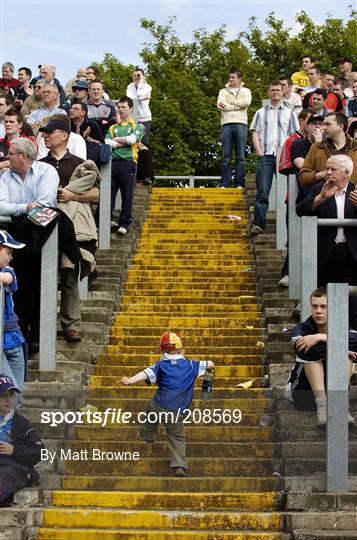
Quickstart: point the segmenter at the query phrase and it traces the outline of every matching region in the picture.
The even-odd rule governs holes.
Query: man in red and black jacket
[[[322,74],[321,85],[321,89],[325,91],[324,102],[324,106],[328,113],[333,112],[344,112],[344,106],[340,96],[332,90],[334,82],[334,75],[329,72],[325,72]],[[314,92],[310,92],[305,95],[303,99],[303,108],[311,107],[313,104],[312,95],[313,97]]]

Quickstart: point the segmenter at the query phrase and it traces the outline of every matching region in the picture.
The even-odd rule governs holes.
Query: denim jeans
[[[228,123],[221,126],[222,154],[222,165],[220,186],[229,187],[231,184],[231,178],[232,170],[231,163],[233,150],[234,149],[236,159],[235,172],[235,184],[238,186],[244,187],[244,158],[247,138],[248,128],[246,124],[240,123]]]
[[[264,230],[266,225],[266,215],[269,204],[269,196],[272,184],[273,177],[276,172],[276,156],[272,155],[264,155],[258,158],[258,165],[256,175],[256,200],[254,206],[254,224]]]
[[[122,205],[119,220],[118,227],[123,227],[129,229],[133,220],[132,209],[135,187],[136,165],[133,161],[127,160],[113,160],[112,165],[111,190],[111,211],[114,210],[116,196],[119,189],[121,193]]]
[[[12,349],[8,349],[4,350],[3,359],[3,373],[8,376],[12,378],[14,383],[21,392],[21,394],[17,394],[17,404],[21,403],[23,398],[23,394],[25,371],[25,362],[22,344],[18,346]]]

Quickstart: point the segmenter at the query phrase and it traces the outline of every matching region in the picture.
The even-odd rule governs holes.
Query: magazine
[[[27,217],[33,222],[38,225],[45,227],[55,219],[59,214],[57,211],[47,207],[36,207],[28,212]]]

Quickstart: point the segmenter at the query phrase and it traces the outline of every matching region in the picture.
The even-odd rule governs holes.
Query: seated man
[[[31,425],[28,420],[14,410],[16,398],[15,392],[20,393],[10,377],[0,374],[0,503],[7,501],[12,494],[18,490],[27,486],[33,486],[38,485],[39,476],[34,467],[41,459],[41,451],[44,447],[42,442],[36,431]]]
[[[290,374],[285,393],[286,398],[294,403],[295,407],[300,410],[317,410],[317,425],[326,425],[326,395],[325,382],[327,347],[327,296],[326,289],[321,287],[313,291],[310,297],[311,307],[311,315],[307,320],[296,325],[292,331],[292,342],[297,355],[295,364]],[[357,333],[349,329],[349,356],[347,360],[349,365],[349,380],[353,372],[353,360],[357,360]],[[349,412],[348,423],[355,424],[353,416]]]
[[[67,116],[62,119],[51,121],[43,128],[45,144],[50,151],[41,161],[50,165],[57,170],[60,180],[60,188],[58,192],[59,207],[68,215],[73,222],[77,241],[84,258],[84,250],[90,253],[86,260],[91,260],[93,267],[89,270],[94,271],[95,263],[94,256],[96,248],[97,236],[95,224],[88,203],[98,201],[99,191],[96,183],[99,172],[93,170],[93,174],[87,174],[86,179],[82,178],[81,186],[72,187],[73,173],[84,161],[70,153],[67,148],[68,141],[70,134],[70,121]],[[62,266],[60,270],[61,288],[61,295],[60,318],[64,340],[71,342],[81,342],[80,327],[80,304],[78,286],[79,264]],[[85,216],[80,223],[76,222],[74,214],[78,211]],[[94,165],[92,162],[84,162]]]
[[[11,142],[8,154],[10,168],[2,174],[0,185],[0,214],[7,216],[25,216],[29,210],[41,205],[51,207],[57,206],[57,190],[59,182],[58,173],[50,165],[36,161],[37,155],[37,149],[35,144],[26,138],[19,138]],[[18,250],[13,265],[17,275],[19,287],[19,291],[16,295],[15,302],[15,310],[18,316],[22,332],[32,351],[38,350],[39,330],[40,269],[41,265],[40,256],[33,255],[23,250]]]
[[[89,99],[87,104],[88,110],[88,118],[96,121],[102,132],[103,136],[106,134],[110,126],[116,123],[116,115],[115,106],[113,102],[104,98],[103,96],[104,90],[103,84],[99,81],[94,80],[89,83]]]
[[[332,91],[334,79],[334,75],[326,70],[323,75],[321,82],[320,92],[317,91],[308,93],[304,96],[303,105],[304,107],[308,107],[312,106],[316,109],[319,107],[322,108],[322,107],[319,103],[317,108],[315,103],[313,106],[313,99],[314,94],[323,95],[324,99],[323,105],[326,110],[326,114],[332,112],[343,112],[343,105],[340,97],[336,93]],[[323,89],[324,94],[320,93]],[[321,113],[316,112],[317,115]],[[316,100],[316,95],[315,96],[315,102]]]
[[[337,218],[342,219],[357,219],[357,191],[354,184],[349,181],[353,168],[353,163],[350,157],[342,154],[337,154],[328,159],[326,165],[326,180],[313,187],[307,197],[296,206],[296,213],[300,216],[316,216],[321,219]],[[352,285],[357,285],[357,240],[355,228],[351,227],[331,227],[318,227],[318,251],[317,255],[318,277],[318,286],[325,286],[329,283],[348,283]],[[350,303],[350,326],[357,331],[357,298],[351,296]]]
[[[5,131],[6,133],[4,138],[0,138],[0,173],[5,169],[6,169],[11,165],[7,157],[11,141],[21,137],[25,137],[34,142],[34,136],[25,135],[22,131],[24,121],[20,113],[13,109],[9,109],[5,114],[4,125],[5,123]]]
[[[310,186],[318,183],[322,181],[326,178],[326,165],[328,158],[332,155],[343,154],[347,155],[352,159],[354,166],[351,177],[351,181],[356,183],[357,179],[357,143],[347,135],[348,121],[347,117],[341,113],[328,113],[323,121],[324,141],[313,143],[307,155],[299,175],[299,181],[302,186]]]
[[[14,65],[10,62],[5,62],[2,66],[2,78],[0,78],[0,90],[1,96],[9,92],[15,88],[19,85],[19,81],[13,77],[14,73]]]
[[[73,104],[69,112],[69,116],[71,120],[71,136],[81,136],[85,142],[87,153],[87,158],[92,160],[99,166],[100,163],[99,158],[99,154],[100,144],[104,142],[104,139],[101,130],[96,122],[87,118],[87,105],[84,103],[78,102]]]
[[[39,128],[46,124],[51,116],[55,114],[62,114],[66,116],[66,112],[58,106],[59,100],[59,93],[58,88],[55,84],[46,83],[43,90],[42,94],[43,106],[40,108],[31,112],[27,119],[27,121],[35,132],[37,134]]]
[[[87,159],[87,152],[86,143],[82,136],[75,133],[71,132],[69,138],[67,142],[67,148],[70,153],[82,159],[83,160]],[[37,159],[40,160],[47,156],[49,150],[46,146],[44,137],[42,136],[44,132],[40,130],[40,132],[37,138],[38,148],[38,155]],[[64,122],[69,125],[69,119],[61,114],[54,114],[50,119],[50,121],[57,121]]]
[[[18,71],[18,78],[19,84],[13,91],[15,99],[14,106],[15,104],[16,109],[20,111],[25,101],[28,97],[33,95],[33,90],[30,85],[30,81],[32,76],[32,73],[30,69],[26,67],[21,67]]]
[[[43,105],[42,96],[45,85],[45,81],[39,78],[34,85],[34,94],[26,98],[22,107],[20,111],[23,116],[27,118],[31,112],[41,108]]]
[[[41,65],[40,74],[41,78],[50,84],[57,86],[59,95],[59,99],[60,107],[63,107],[66,98],[64,90],[59,81],[56,77],[56,66],[49,64],[45,65]]]

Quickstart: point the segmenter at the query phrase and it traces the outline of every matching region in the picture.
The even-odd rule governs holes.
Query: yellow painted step
[[[279,533],[267,532],[235,532],[233,533],[220,531],[216,532],[203,532],[181,531],[171,532],[156,530],[149,531],[131,530],[112,531],[108,530],[96,529],[89,530],[85,529],[47,529],[40,528],[38,532],[37,540],[127,540],[131,539],[136,540],[230,540],[281,540],[283,536]]]
[[[247,325],[243,327],[235,329],[225,328],[201,328],[199,334],[202,338],[206,337],[208,338],[223,337],[233,337],[242,336],[244,333],[248,336],[256,336],[258,337],[263,335],[263,329],[260,327],[256,327]],[[129,336],[141,336],[152,337],[159,340],[162,335],[162,327],[158,326],[144,327],[130,327],[116,326],[111,329],[114,335]],[[188,339],[191,344],[191,339],[197,335],[197,330],[194,328],[186,328],[183,334],[181,334],[181,338],[186,341]]]
[[[209,432],[209,440],[213,442],[227,442],[241,441],[245,442],[254,441],[268,442],[271,438],[271,432],[270,428],[259,426],[255,427],[247,426],[243,426],[239,425],[210,425]],[[75,427],[76,438],[80,440],[93,441],[107,440],[116,441],[130,441],[138,438],[138,427],[130,425],[121,425],[120,429],[116,426],[108,426],[104,427],[96,425],[87,425]],[[202,441],[207,434],[207,428],[196,425],[189,425],[185,427],[185,434],[189,444]],[[163,430],[158,430],[157,442],[168,441]],[[242,489],[241,484],[236,489]]]
[[[138,367],[142,368],[157,362],[160,355],[159,353],[149,354],[145,355],[145,358],[138,359],[138,355],[132,351],[130,354],[114,353],[103,353],[99,355],[98,362],[99,367],[103,364],[108,367],[113,366],[136,366],[140,360],[143,363]],[[233,367],[243,365],[262,365],[262,358],[260,354],[250,355],[226,355],[224,356],[207,352],[204,358],[206,360],[212,360],[217,367],[219,365],[225,368],[231,366]],[[187,356],[192,359],[200,359],[198,356],[189,354],[188,348],[187,351]]]
[[[275,490],[277,483],[277,477],[201,477],[203,476],[182,478],[168,477],[122,476],[111,476],[61,476],[60,478],[62,489],[67,490],[85,490],[108,491],[109,489],[113,491],[143,491],[158,492],[162,491],[169,492],[188,492],[192,491],[203,492],[210,492],[214,491],[225,492],[235,492],[248,491],[267,492]]]
[[[178,492],[174,493],[158,492],[106,492],[76,491],[52,491],[52,502],[54,506],[69,507],[84,507],[103,508],[107,507],[118,508],[136,508],[161,510],[166,509],[200,510],[231,509],[239,510],[249,507],[250,511],[274,510],[277,505],[277,495],[273,492],[258,493],[254,492],[232,493],[219,492],[209,493],[184,493]]]
[[[140,458],[135,462],[128,459],[120,461],[109,459],[110,458],[101,460],[97,459],[94,460],[90,459],[83,461],[66,461],[65,466],[68,474],[103,475],[113,474],[114,475],[125,476],[133,474],[133,466],[137,475],[154,476],[167,476],[171,475],[169,466],[168,449],[167,456],[158,458]],[[233,458],[199,458],[191,457],[189,460],[189,473],[196,477],[200,474],[207,476],[271,476],[275,469],[275,462],[270,458]],[[226,497],[222,502],[222,508],[230,507]],[[148,503],[152,508],[152,494],[148,494]],[[251,499],[248,504],[244,509],[253,510]],[[96,452],[94,457],[101,457],[101,454]],[[161,501],[161,506],[168,504]],[[115,445],[112,451],[115,452]],[[213,509],[218,507],[214,505]]]
[[[182,329],[183,332],[186,328],[196,328],[197,332],[201,328],[207,329],[211,327],[216,328],[241,328],[259,323],[260,327],[260,312],[256,311],[235,313],[233,317],[229,314],[218,317],[211,317],[207,316],[197,317],[185,315],[181,317],[170,315],[155,314],[150,316],[137,314],[133,315],[127,313],[119,313],[115,318],[115,324],[126,326],[147,327],[151,325],[155,326],[159,326],[165,330],[171,328]]]
[[[216,529],[223,530],[240,530],[244,529],[251,530],[279,530],[281,526],[281,516],[277,513],[266,514],[262,513],[190,512],[139,511],[105,510],[90,510],[86,511],[71,509],[47,509],[44,511],[43,524],[48,527],[117,529],[163,529],[212,530]]]
[[[224,384],[226,380],[236,382],[236,379],[243,378],[252,378],[262,376],[263,366],[251,366],[217,366],[215,373],[215,384]],[[96,375],[91,377],[90,382],[90,386],[113,386],[112,382],[114,381],[114,385],[119,383],[118,377],[120,377],[122,368],[134,372],[143,368],[140,365],[129,367],[125,366],[103,366],[96,364],[95,371]]]
[[[224,448],[220,442],[196,442],[194,443],[190,441],[187,447],[187,458],[234,458],[245,458],[249,457],[254,458],[274,458],[276,447],[274,443],[266,442],[237,442],[231,443],[225,442]],[[141,459],[152,458],[165,455],[167,451],[167,442],[161,442],[150,444],[143,442],[137,434],[137,438],[131,442],[127,441],[122,442],[116,441],[82,441],[69,441],[61,447],[68,448],[73,452],[88,451],[81,455],[91,456],[94,448],[103,452],[119,452],[123,453],[128,452],[134,453],[136,451],[140,453]]]

